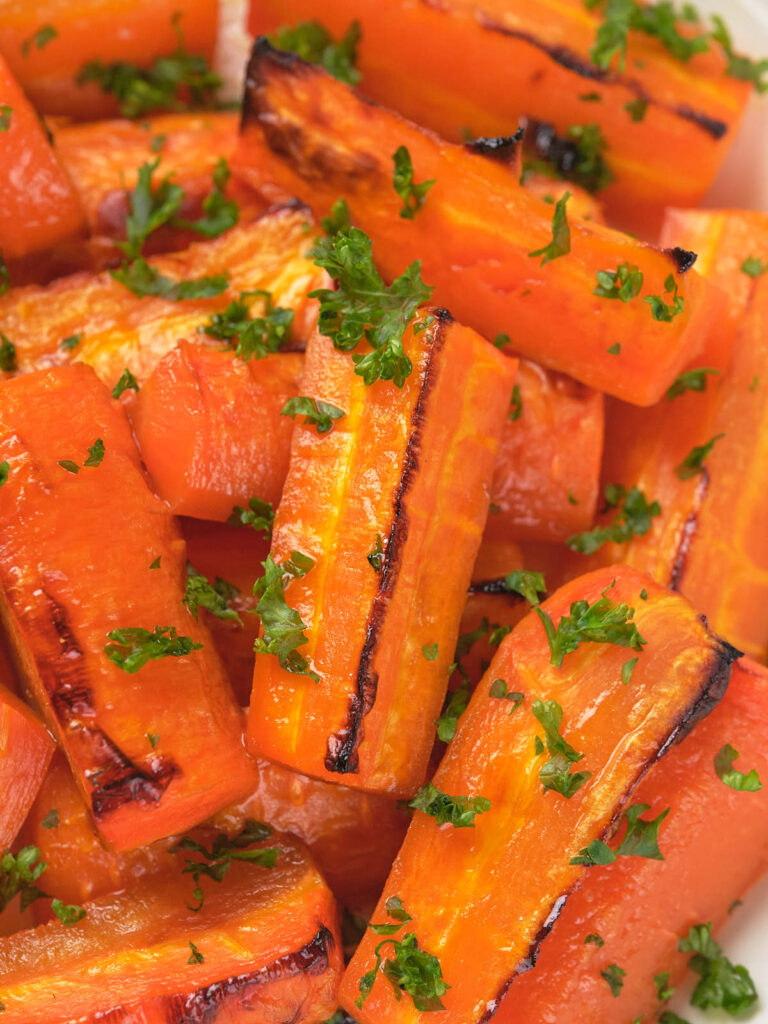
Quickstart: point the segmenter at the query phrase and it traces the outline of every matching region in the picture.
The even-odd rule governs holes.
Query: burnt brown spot
[[[130,759],[101,729],[84,727],[81,733],[82,744],[89,749],[94,766],[83,773],[92,786],[91,803],[94,816],[98,822],[126,804],[133,803],[145,805],[158,803],[172,780],[180,771],[172,759],[153,754],[148,760],[146,767],[142,767]]]
[[[359,771],[358,749],[363,737],[363,721],[375,703],[378,680],[373,664],[387,610],[399,573],[408,532],[406,500],[415,480],[418,469],[426,407],[437,377],[437,359],[445,343],[445,332],[451,318],[446,310],[431,310],[437,321],[432,330],[432,339],[419,393],[412,414],[402,471],[393,499],[393,519],[386,547],[386,555],[379,578],[378,588],[369,612],[364,642],[358,666],[355,691],[350,697],[347,718],[342,727],[328,738],[324,763],[326,770],[343,774]]]
[[[468,593],[473,594],[500,595],[505,595],[515,602],[523,600],[522,596],[514,592],[510,591],[506,584],[506,577],[501,577],[495,579],[473,582],[468,589]]]
[[[709,488],[710,479],[707,467],[703,466],[693,497],[691,508],[681,530],[668,586],[674,590],[679,590],[685,571],[687,560],[698,526],[699,516]]]
[[[683,249],[679,247],[672,248],[664,249],[663,252],[672,259],[675,264],[678,273],[684,274],[694,266],[699,256],[694,252]]]
[[[513,136],[478,137],[465,144],[467,149],[473,153],[493,158],[502,162],[506,162],[514,158],[518,150],[519,143],[523,140],[524,129],[520,126]]]

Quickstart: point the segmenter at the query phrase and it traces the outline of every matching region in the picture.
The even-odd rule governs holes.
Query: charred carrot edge
[[[126,418],[88,366],[69,366],[18,378],[1,384],[0,458],[9,464],[9,475],[0,492],[0,510],[6,524],[0,546],[0,610],[28,686],[63,748],[102,835],[118,849],[136,847],[192,826],[253,787],[254,773],[242,744],[241,719],[207,630],[182,604],[186,578],[184,545],[175,522],[147,487]],[[111,630],[173,628],[192,645],[185,656],[150,661],[130,676],[108,657]],[[100,462],[84,464],[97,440],[102,442]],[[196,707],[196,717],[190,720],[188,706]]]
[[[608,545],[594,557],[606,560],[622,560],[676,588],[707,616],[714,629],[751,655],[762,658],[768,648],[768,619],[762,612],[768,592],[767,558],[764,544],[766,515],[765,390],[764,370],[768,316],[768,288],[765,277],[751,278],[740,267],[749,256],[768,260],[768,218],[763,214],[677,210],[672,216],[674,234],[703,245],[702,270],[729,298],[716,323],[717,345],[686,368],[707,367],[721,371],[707,376],[705,393],[692,391],[670,400],[664,398],[655,409],[643,413],[617,403],[609,403],[604,481],[639,486],[649,501],[657,500],[662,508],[649,533],[624,545]],[[711,451],[685,480],[680,478],[680,466],[694,449],[721,435]]]
[[[3,795],[0,811],[0,853],[8,848],[18,833],[44,779],[47,767],[55,749],[54,742],[36,715],[4,686],[0,684],[0,791]]]
[[[50,365],[52,355],[58,363],[75,359],[93,365],[101,379],[112,389],[127,366],[140,383],[148,377],[161,358],[184,337],[199,337],[198,328],[209,322],[213,312],[221,312],[244,291],[260,288],[270,292],[275,305],[294,309],[292,345],[304,342],[318,313],[316,302],[307,298],[307,292],[326,283],[326,275],[305,256],[311,241],[308,210],[295,203],[273,210],[254,223],[238,225],[217,240],[195,243],[182,253],[148,258],[148,263],[175,281],[229,273],[229,288],[216,298],[175,302],[155,297],[137,297],[107,273],[95,275],[79,274],[58,280],[47,287],[30,286],[13,290],[0,297],[0,317],[4,331],[15,346],[19,372],[25,372]],[[81,336],[74,349],[61,348],[63,339]]]
[[[276,834],[260,845],[279,850],[273,867],[233,860],[221,883],[207,885],[203,907],[196,913],[188,908],[191,880],[174,857],[165,871],[145,877],[139,902],[134,891],[112,894],[85,904],[86,917],[75,925],[77,940],[59,921],[0,940],[0,995],[7,1022],[50,1024],[61,1019],[61,1005],[67,1006],[67,1013],[89,1024],[109,1015],[109,1020],[167,1020],[185,1016],[202,1019],[221,1014],[233,1020],[256,1018],[270,1024],[285,1020],[315,1022],[333,1012],[336,989],[343,965],[334,899],[302,846],[292,838]],[[32,949],[36,953],[32,964],[27,960]]]
[[[236,505],[247,508],[250,497],[278,505],[289,461],[292,421],[280,413],[288,400],[296,396],[304,356],[298,353],[276,353],[257,360],[243,361],[231,351],[212,350],[209,346],[182,341],[160,361],[131,406],[130,417],[141,453],[159,496],[165,500],[174,513],[225,522]]]
[[[118,61],[146,69],[156,58],[175,54],[179,44],[176,23],[181,31],[186,52],[208,58],[212,56],[218,26],[218,6],[215,0],[143,0],[127,5],[116,0],[91,0],[86,6],[63,6],[55,0],[42,0],[33,6],[23,5],[4,11],[0,35],[0,51],[35,106],[41,113],[68,116],[89,120],[117,114],[118,104],[114,97],[104,93],[96,83],[80,84],[76,80],[87,63],[97,60],[106,66]]]
[[[572,581],[547,600],[540,609],[557,629],[574,602],[608,601],[634,609],[632,620],[644,643],[626,685],[624,665],[633,653],[625,644],[583,645],[565,656],[561,668],[554,667],[544,625],[535,611],[525,618],[502,644],[463,717],[434,778],[434,785],[445,794],[487,798],[491,807],[469,828],[441,827],[426,814],[417,811],[372,920],[387,921],[386,900],[397,896],[413,920],[406,925],[421,949],[437,957],[448,991],[442,996],[446,1024],[486,1024],[517,977],[534,966],[539,949],[585,869],[568,861],[593,840],[609,838],[617,826],[621,807],[649,767],[718,703],[728,683],[731,662],[738,653],[710,634],[686,601],[625,566],[614,566]],[[361,1011],[355,1007],[360,978],[375,966],[373,951],[380,938],[367,932],[349,967],[341,988],[340,1003],[363,1023],[427,1020],[406,994],[399,1002],[385,977],[377,976]],[[574,780],[569,798],[543,787],[547,750],[534,743],[543,730],[533,713],[535,698],[557,702],[563,712],[559,735],[583,758],[572,770],[585,769],[592,775]],[[446,891],[459,911],[448,916],[441,912]],[[500,691],[523,696],[518,708],[499,696]],[[515,901],[508,901],[510,879],[515,878]],[[549,865],[543,883],[540,864]]]
[[[759,793],[735,793],[716,776],[714,758],[726,744],[737,747],[743,771],[756,770],[763,781],[768,777],[768,715],[768,669],[742,658],[733,667],[729,688],[721,704],[678,746],[671,750],[638,786],[632,801],[650,806],[643,817],[650,821],[668,809],[658,838],[663,861],[626,856],[609,865],[590,869],[581,887],[571,895],[541,953],[535,969],[517,980],[493,1019],[500,1024],[536,1024],[544,1007],[552,1024],[578,1020],[584,1024],[598,1024],[618,1013],[630,1020],[646,1013],[651,1018],[660,1006],[654,977],[669,970],[668,985],[674,989],[684,978],[688,956],[677,952],[677,942],[693,925],[712,921],[717,928],[726,921],[729,909],[766,867],[768,843],[768,796],[765,788]],[[613,962],[626,972],[618,1000],[614,997],[600,972]],[[644,937],[640,946],[630,940],[630,930]],[[588,935],[598,935],[603,943],[585,942]],[[728,863],[727,878],[719,869]]]
[[[0,250],[5,261],[10,264],[11,280],[15,283],[18,277],[15,263],[25,257],[39,258],[42,251],[56,244],[85,235],[85,216],[78,197],[45,133],[37,113],[12,75],[5,61],[0,56],[0,108],[7,123],[3,131],[4,158],[0,165]],[[24,168],[23,182],[19,174],[19,166]],[[28,186],[34,180],[34,189]]]
[[[552,5],[544,0],[527,0],[511,10],[502,4],[471,5],[461,0],[447,0],[438,4],[411,4],[403,0],[382,7],[376,0],[340,0],[330,8],[319,0],[253,0],[249,25],[253,35],[274,33],[280,26],[317,18],[339,39],[354,19],[361,27],[357,64],[365,94],[455,142],[470,132],[479,136],[508,136],[522,116],[550,124],[565,137],[572,125],[598,124],[607,145],[605,159],[616,180],[598,193],[613,220],[653,238],[666,205],[695,205],[710,185],[734,137],[751,89],[748,84],[725,76],[725,63],[716,52],[697,56],[685,64],[675,59],[655,40],[631,32],[625,71],[599,69],[588,58],[602,15],[588,12],[579,0]],[[627,108],[633,104],[642,111],[641,121],[633,121]],[[425,39],[429,39],[429,61],[422,60]]]
[[[287,600],[307,625],[308,641],[296,650],[320,678],[320,683],[281,668],[275,655],[257,653],[248,729],[250,751],[308,774],[362,788],[409,795],[423,780],[455,643],[465,593],[487,511],[486,493],[511,392],[515,366],[470,330],[454,323],[447,311],[434,309],[404,335],[404,348],[414,367],[401,390],[383,380],[366,387],[348,355],[335,351],[330,341],[316,334],[309,340],[301,391],[345,411],[331,432],[320,437],[312,426],[296,423],[290,466],[275,524],[271,556],[280,565],[294,549],[314,560],[314,568],[287,587]],[[451,581],[437,569],[447,550],[451,550]],[[417,707],[411,698],[417,678],[420,696]]]
[[[316,213],[326,213],[339,195],[347,199],[353,222],[372,238],[375,257],[384,276],[391,278],[413,259],[422,259],[424,280],[435,287],[434,300],[489,339],[510,332],[514,351],[639,406],[655,402],[702,344],[710,302],[705,283],[691,270],[695,255],[678,250],[660,252],[598,224],[570,219],[570,253],[546,261],[530,256],[553,238],[553,208],[522,188],[507,168],[492,160],[440,140],[390,112],[371,104],[323,71],[275,49],[263,39],[256,42],[248,69],[241,143],[232,171],[255,188],[273,183],[308,200]],[[401,200],[394,188],[392,155],[401,144],[408,148],[417,181],[435,180],[413,221],[400,218]],[[642,294],[627,302],[595,295],[598,271],[614,272],[626,263],[643,274]],[[685,307],[669,323],[654,319],[648,298],[672,294],[676,287]]]
[[[516,379],[517,392],[503,433],[491,491],[491,506],[484,539],[492,542],[514,540],[565,540],[573,534],[589,528],[594,518],[598,495],[603,438],[603,395],[564,376],[544,369],[526,360],[521,360]]]

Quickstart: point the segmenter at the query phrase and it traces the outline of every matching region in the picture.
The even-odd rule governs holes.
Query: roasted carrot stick
[[[542,950],[535,968],[515,981],[494,1019],[501,1024],[538,1024],[543,1019],[555,1024],[577,1020],[583,1024],[601,1024],[610,1019],[653,1019],[660,1006],[655,977],[667,974],[663,988],[676,988],[685,976],[688,957],[677,950],[677,942],[696,924],[713,922],[716,930],[727,918],[729,909],[768,865],[768,788],[757,792],[735,792],[716,775],[715,758],[728,744],[739,751],[735,769],[758,774],[764,786],[768,776],[768,669],[743,658],[734,664],[729,688],[721,704],[679,746],[674,747],[638,786],[633,799],[650,807],[644,817],[651,820],[668,809],[657,842],[664,860],[621,857],[611,864],[590,868],[581,887],[572,893]],[[625,972],[619,995],[615,998],[601,973],[613,962]]]
[[[89,367],[71,366],[17,378],[0,384],[0,461],[8,465],[8,478],[0,490],[0,514],[5,524],[0,542],[0,613],[11,637],[26,683],[67,755],[82,792],[105,839],[119,849],[136,847],[192,826],[253,787],[254,773],[242,744],[241,719],[207,629],[181,604],[185,594],[185,548],[177,526],[146,484],[126,418]]]
[[[185,1018],[275,1024],[291,1021],[313,1024],[332,1014],[342,959],[333,898],[303,847],[291,837],[275,834],[262,842],[233,849],[237,857],[266,848],[277,851],[273,866],[232,858],[220,883],[204,879],[205,901],[198,913],[188,908],[192,878],[176,867],[144,879],[140,898],[132,891],[102,897],[85,905],[86,917],[68,930],[59,920],[0,940],[0,996],[6,1021],[21,1024],[53,1024],[62,1020],[62,1007],[68,1018],[91,1024],[101,1020],[157,1022]]]
[[[77,194],[48,139],[38,116],[11,73],[5,61],[0,56],[0,123],[2,127],[3,157],[0,161],[0,252],[4,260],[11,264],[11,280],[16,281],[16,265],[24,260],[38,258],[42,251],[59,243],[85,234],[85,215]],[[0,282],[0,292],[8,287],[8,271],[3,269]]]
[[[653,238],[666,205],[696,206],[711,183],[733,139],[750,90],[748,85],[724,74],[726,66],[717,46],[683,63],[651,36],[630,32],[625,68],[618,67],[618,57],[604,71],[589,58],[603,17],[599,4],[590,12],[581,0],[523,0],[511,6],[506,0],[485,0],[480,7],[463,0],[447,0],[438,4],[412,4],[403,0],[383,6],[375,0],[342,0],[329,6],[317,0],[252,0],[250,26],[254,34],[273,32],[283,25],[318,19],[338,40],[355,19],[361,27],[357,64],[364,93],[456,142],[470,133],[482,136],[509,135],[522,115],[551,125],[567,140],[572,126],[597,125],[607,147],[604,156],[613,178],[599,193],[612,218]],[[425,39],[429,40],[429,60],[423,60]]]
[[[4,686],[0,684],[0,791],[2,795],[0,806],[0,854],[8,848],[18,833],[42,783],[55,746],[53,741],[41,722],[29,707],[16,697]]]
[[[105,93],[95,81],[77,82],[88,63],[96,62],[106,69],[117,63],[124,66],[123,78],[134,69],[151,67],[158,58],[179,56],[180,33],[185,54],[210,59],[217,32],[218,8],[215,0],[39,0],[30,5],[16,0],[3,0],[0,4],[0,51],[34,104],[43,113],[91,119],[117,114],[118,101],[113,93]],[[167,67],[166,79],[178,78],[178,68]],[[179,101],[191,98],[183,89],[178,96]],[[146,96],[146,87],[138,91]]]
[[[641,406],[658,400],[682,367],[701,347],[709,309],[705,283],[694,273],[682,273],[692,262],[691,254],[658,251],[600,225],[571,218],[566,240],[567,202],[554,207],[525,192],[508,168],[489,157],[443,142],[392,113],[370,104],[325,72],[258,40],[249,65],[241,145],[232,167],[249,185],[268,187],[271,182],[306,199],[317,213],[326,213],[340,195],[348,201],[353,222],[372,238],[376,258],[384,277],[392,277],[414,258],[422,259],[424,280],[435,288],[434,299],[490,340],[500,332],[510,333],[515,352]],[[393,154],[408,150],[416,183],[433,182],[416,212],[402,218],[403,201],[393,185]]]
[[[491,491],[491,509],[484,537],[491,542],[514,539],[565,540],[574,533],[588,528],[593,521],[598,493],[603,437],[603,395],[562,375],[547,371],[533,363],[522,359],[516,378],[517,391],[509,422],[504,431]]]
[[[318,307],[305,293],[326,281],[326,275],[307,258],[309,218],[301,209],[281,208],[252,224],[239,225],[219,238],[194,244],[183,253],[149,258],[148,263],[164,275],[181,280],[229,274],[228,288],[220,296],[177,302],[154,296],[138,297],[108,274],[76,274],[45,287],[27,286],[0,296],[0,316],[5,334],[15,346],[18,370],[25,371],[71,360],[89,362],[108,386],[114,387],[126,366],[140,382],[148,377],[159,360],[184,337],[203,339],[197,330],[210,322],[213,314],[222,312],[245,291],[268,290],[275,307],[294,309],[291,337],[297,344],[307,337]],[[226,344],[212,340],[216,348]]]
[[[509,403],[515,363],[436,308],[407,329],[402,345],[414,368],[400,388],[383,379],[366,386],[348,354],[335,350],[329,339],[316,334],[310,339],[301,386],[302,394],[344,411],[327,434],[298,419],[294,431],[289,471],[275,522],[271,554],[272,566],[283,566],[297,551],[304,577],[292,579],[284,599],[307,628],[281,656],[257,652],[248,728],[250,751],[308,774],[360,788],[409,796],[423,781],[455,644],[464,597],[487,511],[487,489]],[[265,619],[266,645],[278,641]],[[268,597],[260,600],[260,609],[274,601],[274,581]],[[282,578],[282,570],[268,567],[269,579]],[[439,571],[450,551],[451,573]]]
[[[297,395],[303,357],[298,353],[278,353],[246,362],[229,351],[214,351],[206,345],[183,342],[162,359],[139,393],[130,415],[141,454],[157,491],[175,513],[225,522],[236,504],[246,508],[251,497],[277,505],[288,467],[292,421],[280,413],[287,401]]]
[[[728,682],[734,651],[711,635],[687,602],[630,569],[616,566],[573,580],[525,618],[503,642],[463,716],[433,781],[456,813],[473,809],[472,827],[456,828],[417,810],[372,921],[384,924],[389,910],[402,906],[410,918],[390,943],[378,948],[389,976],[377,973],[375,951],[381,939],[368,930],[350,965],[341,988],[340,1002],[363,1023],[427,1020],[422,1012],[445,1005],[442,1020],[464,1024],[489,1020],[506,990],[514,991],[517,976],[529,968],[569,894],[587,869],[570,861],[588,844],[613,834],[621,808],[648,767],[718,702]],[[423,967],[400,991],[398,966],[402,956],[417,957]]]
[[[703,246],[703,270],[729,298],[716,322],[718,343],[687,368],[689,390],[642,413],[618,402],[609,406],[603,481],[641,489],[648,502],[657,501],[661,507],[648,532],[622,545],[606,545],[595,557],[609,561],[621,559],[678,589],[708,617],[714,629],[751,655],[763,658],[768,647],[768,617],[764,612],[768,583],[765,518],[768,514],[765,445],[766,429],[765,370],[768,277],[752,277],[741,268],[746,260],[768,261],[768,218],[760,213],[678,212],[673,215],[674,232]],[[703,450],[716,437],[710,452]]]

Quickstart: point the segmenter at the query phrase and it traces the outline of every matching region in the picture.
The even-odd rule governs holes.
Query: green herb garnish
[[[303,631],[308,628],[297,612],[288,605],[285,598],[285,587],[290,581],[305,576],[315,564],[311,558],[297,551],[293,551],[288,559],[278,566],[269,555],[263,565],[265,573],[254,585],[254,594],[260,597],[256,610],[262,622],[262,636],[256,639],[253,649],[258,653],[276,655],[281,667],[290,672],[307,676],[319,683],[319,676],[310,668],[307,660],[296,649],[308,641]]]
[[[490,801],[483,797],[452,796],[444,793],[430,782],[420,788],[412,800],[408,802],[408,807],[422,812],[434,818],[438,825],[449,824],[455,828],[474,827],[474,820],[477,815],[487,812],[490,808]]]
[[[155,626],[153,632],[140,627],[127,627],[110,631],[106,637],[114,643],[106,645],[104,651],[108,658],[124,671],[134,674],[150,660],[168,657],[181,657],[202,648],[202,644],[194,642],[190,637],[178,635],[175,627],[165,626]]]
[[[332,75],[341,81],[353,86],[360,81],[361,75],[355,66],[357,49],[361,36],[360,23],[355,20],[351,24],[338,44],[323,25],[317,21],[313,20],[299,23],[295,26],[282,26],[269,39],[272,45],[279,49],[295,53],[304,61],[321,66]]]
[[[644,493],[635,485],[629,492],[622,485],[610,484],[605,487],[606,505],[617,509],[617,514],[609,525],[596,527],[589,531],[574,535],[568,538],[567,544],[573,550],[588,555],[593,553],[606,543],[626,543],[636,536],[643,536],[650,530],[653,518],[661,514],[661,506],[656,500],[649,503]]]
[[[435,178],[421,183],[414,182],[414,170],[412,161],[409,151],[406,146],[402,145],[397,148],[392,157],[394,164],[393,187],[404,204],[400,211],[401,218],[413,220],[415,215],[421,208],[431,187],[435,184]]]

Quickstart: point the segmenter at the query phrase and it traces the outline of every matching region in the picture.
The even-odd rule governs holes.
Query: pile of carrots
[[[431,1020],[452,1024],[686,1024],[667,1002],[693,978],[692,1005],[740,1017],[758,1002],[754,981],[716,936],[768,862],[768,213],[698,209],[736,134],[751,93],[768,91],[768,62],[736,52],[725,22],[663,0],[450,0],[416,5],[408,0],[251,0],[247,20],[253,43],[240,103],[223,102],[217,0],[0,0],[0,1020],[9,1024],[411,1024]]]

